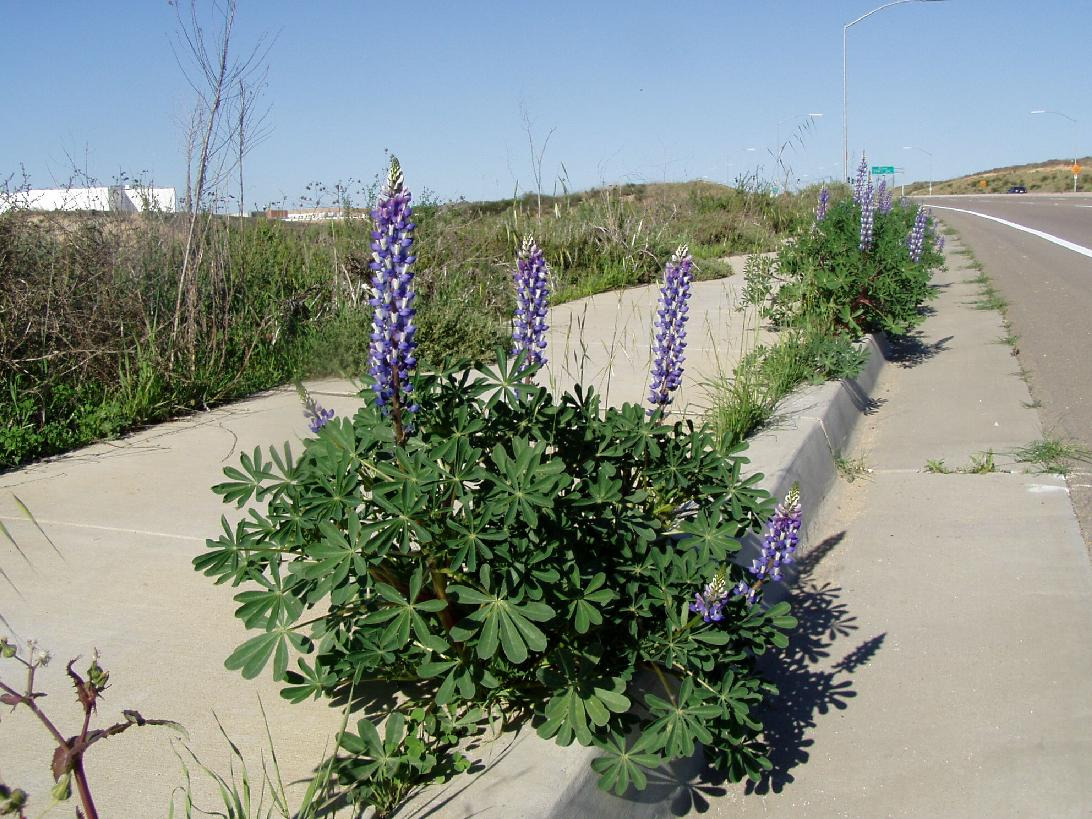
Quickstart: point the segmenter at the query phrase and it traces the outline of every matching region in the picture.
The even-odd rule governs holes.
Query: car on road
[[[1013,185],[1008,188],[1007,193],[1012,194],[1023,194],[1027,193],[1027,188],[1023,185]]]

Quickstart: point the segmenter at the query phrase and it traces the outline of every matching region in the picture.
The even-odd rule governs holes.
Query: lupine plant
[[[303,413],[311,432],[316,433],[335,416],[334,410],[323,407],[301,384],[297,384],[297,392],[303,405]]]
[[[917,209],[913,227],[909,235],[907,242],[911,260],[915,263],[920,262],[925,242],[925,236],[927,224],[929,216],[927,207],[921,206]]]
[[[869,167],[867,161],[866,155],[862,154],[861,160],[857,169],[854,185],[854,189],[853,202],[859,206],[863,205],[866,187],[866,184],[870,179]]]
[[[869,177],[860,206],[860,214],[859,248],[863,253],[872,250],[876,207],[872,181]]]
[[[686,327],[691,291],[693,260],[686,245],[681,245],[666,266],[664,281],[661,288],[655,325],[650,390],[648,400],[653,409],[667,407],[681,383],[686,344]]]
[[[733,590],[734,594],[745,598],[750,605],[754,604],[762,587],[766,582],[783,580],[781,566],[793,564],[799,543],[799,533],[802,522],[799,485],[794,484],[782,502],[777,505],[773,514],[768,521],[762,543],[760,556],[753,561],[749,571],[754,580],[740,581]]]
[[[766,608],[727,593],[748,575],[731,561],[745,533],[757,531],[770,512],[770,497],[744,471],[739,447],[725,451],[710,430],[688,421],[668,425],[636,404],[603,410],[591,389],[555,396],[532,380],[538,369],[524,350],[512,360],[503,348],[479,376],[462,365],[432,373],[408,372],[418,412],[399,435],[387,387],[361,392],[364,404],[353,416],[332,418],[295,455],[288,446],[250,453],[213,490],[235,505],[264,503],[210,541],[194,567],[220,582],[243,585],[236,614],[254,633],[225,662],[249,679],[269,667],[291,702],[322,696],[353,696],[379,682],[403,685],[400,703],[387,713],[366,714],[338,737],[339,753],[329,762],[340,783],[387,813],[417,784],[466,770],[465,739],[523,713],[543,738],[595,747],[603,754],[592,763],[601,787],[619,793],[647,785],[646,770],[704,748],[708,759],[734,781],[768,771],[758,707],[774,689],[758,675],[755,662],[769,647],[787,645],[785,631],[795,624],[785,603]],[[690,262],[683,248],[670,263],[673,295],[683,298]],[[409,198],[400,185],[389,185],[385,196]],[[677,333],[676,326],[661,316],[664,333]],[[681,362],[665,359],[665,372]]]
[[[937,220],[934,216],[930,216],[929,223],[929,230],[932,235],[934,249],[936,254],[942,254],[944,246],[944,238],[940,231],[940,226]]]
[[[373,327],[369,352],[370,373],[377,403],[391,419],[396,437],[403,440],[408,425],[405,413],[414,413],[417,408],[411,401],[413,371],[416,364],[416,332],[412,265],[416,259],[412,252],[415,225],[412,221],[411,193],[405,188],[403,174],[396,158],[392,158],[387,180],[379,201],[371,213],[374,223],[371,246],[373,257],[370,267],[373,272],[370,304],[373,310]]]
[[[523,354],[527,363],[533,366],[541,366],[546,363],[545,350],[546,346],[547,318],[549,306],[549,268],[540,249],[532,237],[527,236],[518,254],[514,276],[516,296],[516,308],[513,323],[513,341],[512,356]]]
[[[886,184],[886,180],[881,178],[877,186],[876,199],[876,208],[879,213],[886,214],[890,212],[893,206],[893,191],[888,189]]]
[[[858,172],[854,197],[829,206],[823,220],[816,222],[814,228],[787,245],[778,254],[777,273],[783,284],[772,297],[766,314],[781,326],[831,327],[852,337],[878,330],[900,335],[917,325],[924,318],[920,307],[933,294],[928,284],[932,272],[943,260],[934,242],[923,248],[917,261],[912,257],[907,239],[919,209],[903,201],[883,212],[877,206],[866,162],[863,156]]]
[[[820,191],[818,199],[818,203],[815,214],[815,221],[820,222],[825,218],[829,206],[830,192],[828,185],[823,185]]]

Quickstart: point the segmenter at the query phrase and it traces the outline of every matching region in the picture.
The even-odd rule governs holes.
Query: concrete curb
[[[539,737],[527,726],[509,740],[501,737],[487,755],[486,768],[469,782],[457,779],[438,789],[428,788],[404,808],[401,815],[419,817],[434,815],[476,815],[480,812],[562,819],[583,816],[653,819],[680,815],[691,801],[691,782],[705,766],[701,752],[650,774],[648,786],[643,792],[631,790],[620,798],[599,790],[591,762],[600,751],[573,744],[566,749]],[[873,408],[871,395],[890,348],[883,335],[867,336],[860,344],[869,354],[859,377],[807,387],[794,393],[780,405],[774,424],[751,439],[746,452],[751,471],[765,474],[765,486],[776,498],[785,495],[795,481],[801,486],[805,516],[801,542],[805,552],[818,510],[837,478],[835,458],[843,451],[858,422]],[[785,597],[796,576],[786,572],[786,582],[769,587],[766,599],[775,602]],[[758,550],[759,536],[747,537],[737,562],[748,566]]]
[[[803,388],[795,392],[780,405],[773,421],[763,430],[749,440],[746,454],[754,471],[764,473],[766,488],[776,497],[783,497],[795,482],[801,486],[805,515],[804,528],[805,540],[815,513],[837,476],[835,458],[843,451],[859,419],[872,410],[871,393],[891,348],[883,335],[869,335],[858,344],[868,351],[868,359],[857,378],[829,382]]]

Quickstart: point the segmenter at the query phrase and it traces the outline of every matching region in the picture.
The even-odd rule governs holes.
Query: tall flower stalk
[[[853,201],[859,205],[863,204],[866,185],[870,180],[869,168],[866,157],[863,153],[858,167],[854,187],[854,192]]]
[[[540,249],[531,236],[526,236],[518,255],[514,276],[516,295],[516,307],[514,319],[512,355],[525,354],[527,364],[533,366],[543,366],[547,360],[545,355],[549,293],[549,268]]]
[[[303,413],[308,422],[311,432],[317,434],[335,415],[334,410],[325,408],[304,388],[302,384],[297,384],[297,392],[303,404]]]
[[[794,484],[782,502],[776,506],[774,514],[768,520],[759,558],[755,559],[748,571],[755,579],[750,583],[741,580],[732,591],[735,595],[745,597],[749,604],[753,604],[762,585],[771,580],[779,582],[782,578],[782,567],[793,563],[799,542],[799,533],[802,522],[799,485]]]
[[[653,406],[650,413],[669,404],[681,382],[686,344],[685,326],[688,318],[688,303],[691,291],[693,260],[686,245],[680,245],[666,266],[664,282],[661,288],[655,330],[649,401]]]
[[[893,191],[888,189],[886,184],[886,180],[881,178],[877,188],[876,197],[876,208],[879,213],[886,214],[892,210],[893,204]]]
[[[373,271],[371,304],[373,308],[373,323],[369,353],[370,370],[377,403],[391,418],[398,442],[404,440],[407,424],[402,412],[414,413],[418,408],[412,402],[412,375],[416,362],[416,332],[412,265],[416,258],[412,253],[415,224],[412,220],[411,193],[405,188],[403,175],[397,159],[392,157],[388,178],[376,206],[371,212],[374,223],[371,247],[374,256],[369,268]]]
[[[873,239],[875,207],[875,200],[871,178],[869,178],[860,205],[861,209],[860,236],[859,248],[863,253],[872,249]]]
[[[927,208],[920,206],[915,217],[915,221],[907,242],[911,259],[915,264],[920,262],[924,246],[926,228],[929,216]]]
[[[821,189],[819,194],[817,207],[815,213],[815,220],[817,223],[823,221],[826,216],[829,204],[830,196],[830,190],[825,184]]]

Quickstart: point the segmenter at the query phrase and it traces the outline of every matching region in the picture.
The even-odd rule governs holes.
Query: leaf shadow
[[[810,550],[798,563],[798,580],[788,596],[799,625],[791,632],[788,646],[763,658],[760,666],[766,677],[778,687],[778,693],[767,702],[762,714],[772,768],[759,781],[746,783],[745,794],[765,794],[780,791],[795,780],[792,770],[808,761],[815,741],[811,735],[818,723],[818,718],[835,710],[845,710],[857,695],[852,676],[882,649],[887,633],[872,635],[836,658],[861,627],[841,597],[842,589],[829,582],[818,583],[812,576],[819,563],[838,547],[844,537],[843,531],[826,539]]]

